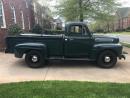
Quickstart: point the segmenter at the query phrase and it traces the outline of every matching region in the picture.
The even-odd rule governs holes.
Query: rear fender
[[[45,57],[46,59],[47,55],[47,52],[46,45],[41,43],[24,43],[22,44],[18,44],[16,45],[14,50],[15,56],[15,57],[20,58],[22,58],[24,54],[25,54],[32,50],[36,50],[42,53]]]

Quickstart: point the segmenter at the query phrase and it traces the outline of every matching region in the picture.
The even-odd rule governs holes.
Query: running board
[[[60,57],[62,58],[58,57],[50,57],[52,58],[48,58],[48,60],[64,60],[77,61],[96,61],[94,59],[82,58],[68,58]]]

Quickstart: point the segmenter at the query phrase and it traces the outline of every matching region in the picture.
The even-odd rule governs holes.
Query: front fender
[[[41,43],[24,43],[20,44],[17,44],[14,49],[15,57],[20,58],[22,58],[24,54],[32,50],[36,50],[39,51],[44,54],[45,57],[47,57],[47,52],[46,45]]]
[[[97,59],[98,55],[102,52],[106,50],[110,50],[114,52],[114,54],[115,52],[118,58],[122,53],[123,46],[120,44],[95,44],[92,49],[91,56],[92,59]]]

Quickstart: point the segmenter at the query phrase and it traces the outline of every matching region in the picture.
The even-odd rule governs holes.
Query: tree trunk
[[[108,21],[107,26],[107,30],[108,28],[107,32],[110,32],[110,26]]]
[[[122,17],[122,32],[124,28],[124,19]]]
[[[79,10],[80,8],[79,12],[80,10],[79,15],[80,13],[79,18],[80,22],[83,22],[84,21],[83,12],[82,0],[79,0]]]

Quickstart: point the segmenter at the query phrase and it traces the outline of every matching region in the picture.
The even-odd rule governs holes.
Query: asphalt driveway
[[[70,61],[62,62],[56,61],[50,62],[50,64],[43,68],[37,69],[32,69],[27,67],[23,59],[16,59],[13,54],[8,54],[0,53],[0,83],[16,82],[29,81],[49,80],[65,80],[84,81],[103,82],[117,82],[130,83],[130,55],[128,55],[127,54],[127,58],[124,62],[124,60],[119,61],[115,67],[111,69],[102,69],[96,66],[95,63],[91,62],[81,61]],[[125,47],[125,51],[126,51],[130,54],[130,49],[126,48]]]

